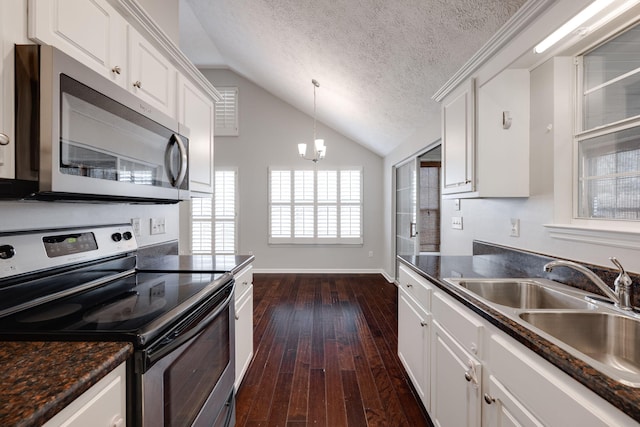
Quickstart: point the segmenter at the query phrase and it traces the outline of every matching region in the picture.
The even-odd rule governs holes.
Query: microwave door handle
[[[181,186],[185,178],[188,166],[188,160],[187,149],[179,135],[173,134],[167,147],[165,154],[165,162],[169,173],[172,186],[178,188]],[[180,168],[176,177],[174,179],[173,172],[170,167],[171,165],[171,150],[174,143],[178,146],[178,149],[180,153]]]
[[[225,299],[223,303],[219,304],[214,312],[209,315],[204,319],[194,328],[187,331],[183,334],[178,334],[173,337],[173,339],[164,346],[160,346],[150,354],[147,352],[148,367],[154,364],[159,360],[196,336],[203,332],[203,330],[219,316],[224,310],[228,309],[229,305],[234,297],[235,283],[234,283],[229,296]]]

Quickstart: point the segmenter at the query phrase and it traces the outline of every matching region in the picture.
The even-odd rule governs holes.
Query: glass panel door
[[[419,253],[419,246],[417,236],[417,158],[415,158],[402,165],[396,167],[396,255],[415,255]]]

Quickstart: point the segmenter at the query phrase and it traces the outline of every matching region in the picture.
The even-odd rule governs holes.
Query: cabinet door
[[[489,375],[488,381],[483,398],[485,406],[484,412],[486,421],[482,424],[488,427],[543,427],[543,424],[534,417],[515,397],[511,395],[493,375]]]
[[[429,316],[421,310],[402,288],[399,288],[398,309],[398,355],[408,374],[426,409],[429,410],[430,405],[429,350],[431,322]]]
[[[458,343],[434,319],[433,326],[432,377],[432,388],[431,417],[436,427],[479,427],[481,423],[481,391],[482,367],[480,363]]]
[[[186,126],[189,131],[189,144],[190,162],[189,167],[190,191],[213,194],[214,190],[214,101],[183,76],[181,74],[178,79],[178,121]]]
[[[177,72],[173,65],[149,42],[132,28],[130,26],[128,31],[129,43],[129,89],[139,97],[160,111],[172,117],[176,117],[175,105],[176,79]]]
[[[29,20],[28,27],[29,37],[36,42],[53,45],[99,73],[121,85],[125,86],[126,50],[126,20],[105,0],[29,0]]]
[[[44,427],[62,426],[67,427],[104,426],[126,427],[126,374],[125,363],[123,363],[93,386],[47,422]]]
[[[472,78],[462,90],[452,95],[443,103],[442,110],[443,184],[442,193],[447,194],[474,191],[474,158],[475,130],[474,126],[475,102],[474,82]]]
[[[237,391],[253,357],[253,295],[252,290],[253,286],[249,283],[249,287],[244,293],[241,299],[235,303],[236,334],[235,338],[236,362],[236,374],[235,385]]]

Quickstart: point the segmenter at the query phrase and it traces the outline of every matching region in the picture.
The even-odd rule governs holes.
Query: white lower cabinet
[[[479,427],[481,423],[482,364],[472,355],[468,352],[449,334],[442,327],[438,322],[434,321],[432,368],[433,375],[432,384],[431,418],[436,427]]]
[[[122,363],[47,422],[43,427],[84,427],[89,426],[126,427],[126,374],[125,363]]]
[[[429,356],[431,333],[431,325],[430,316],[423,310],[400,288],[398,304],[398,355],[425,407],[429,410],[430,404],[430,381]]]
[[[236,374],[235,385],[237,391],[253,357],[253,287],[252,283],[253,279],[252,266],[250,265],[235,275],[236,286],[235,297],[235,356]]]
[[[503,427],[514,426],[531,427],[535,426],[558,427],[572,426],[589,427],[638,427],[638,423],[599,396],[450,296],[406,267],[401,265],[399,277],[398,328],[398,353],[417,391],[430,389],[430,400],[424,405],[436,427]],[[427,306],[416,305],[416,299],[408,296],[413,290],[423,287],[430,289]],[[419,335],[415,323],[426,318],[429,330],[426,335]],[[429,394],[426,390],[421,396]]]
[[[483,398],[486,408],[483,413],[484,417],[483,425],[501,427],[543,427],[542,423],[526,409],[518,399],[514,397],[496,377],[489,375],[486,383],[485,392]]]

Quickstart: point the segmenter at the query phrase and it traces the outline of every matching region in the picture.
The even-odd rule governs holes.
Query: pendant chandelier
[[[307,143],[302,143],[298,144],[298,152],[300,156],[304,159],[313,161],[315,163],[325,158],[326,152],[326,147],[324,144],[324,139],[316,139],[316,89],[320,86],[317,80],[312,79],[312,83],[314,87],[313,122],[313,150],[310,157],[307,157],[306,153],[307,149]]]

